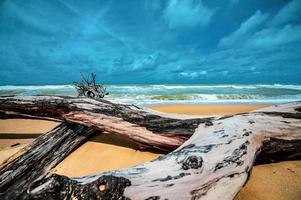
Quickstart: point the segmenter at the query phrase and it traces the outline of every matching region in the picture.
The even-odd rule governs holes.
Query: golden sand
[[[136,150],[137,146],[134,144],[121,138],[114,137],[107,134],[98,134],[91,138],[84,144],[77,149],[72,153],[57,166],[52,170],[56,173],[71,176],[80,176],[98,173],[114,169],[118,169],[126,167],[130,167],[156,158],[161,154],[157,152],[156,153]],[[4,161],[34,139],[35,138],[27,139],[19,139],[19,137],[34,135],[34,137],[38,137],[41,133],[46,132],[56,127],[59,123],[50,121],[40,120],[16,119],[9,119],[7,120],[0,120],[0,164]],[[7,137],[11,138],[13,139],[7,139]]]
[[[250,179],[247,183],[238,194],[234,200],[301,200],[301,160],[298,161],[287,161],[278,163],[262,165],[255,166],[252,171]]]
[[[36,137],[43,133],[48,131],[60,124],[56,122],[42,120],[16,119],[9,119],[7,120],[0,120],[0,163],[4,162],[8,158],[17,152],[24,147],[29,143]]]
[[[30,134],[37,133],[44,133],[50,130],[59,124],[58,122],[55,122],[43,120],[39,120],[21,119],[10,119],[8,120],[0,120],[0,134],[7,133],[16,133],[14,134],[26,133]]]
[[[76,150],[69,156],[53,169],[53,172],[64,175],[71,176],[76,176],[91,175],[96,173],[108,171],[114,169],[119,169],[132,166],[152,160],[156,158],[162,154],[156,153],[146,152],[140,151],[135,149],[135,145],[122,139],[111,136],[107,134],[99,134],[91,139]]]
[[[210,115],[230,115],[255,110],[261,108],[269,106],[265,104],[245,105],[190,105],[176,104],[174,105],[162,105],[152,106],[149,108],[159,111],[169,113],[173,113],[191,115],[201,115],[205,116]]]
[[[114,169],[118,169],[126,167],[130,167],[153,159],[162,154],[155,152],[144,152],[136,150],[136,146],[128,141],[105,134],[100,134],[95,136],[72,153],[57,166],[53,170],[53,172],[69,176],[77,176],[93,174]],[[255,166],[249,181],[239,193],[235,200],[272,200],[285,199],[294,200],[301,199],[301,161],[288,161],[274,164]],[[10,120],[0,120],[0,163],[23,147],[34,139],[18,139],[18,134],[33,134],[36,136],[53,128],[59,123],[40,120],[8,119]],[[227,106],[211,106],[181,105],[169,105],[167,106],[154,106],[151,108],[161,111],[173,113],[203,115],[228,115],[241,112],[245,112],[266,106],[265,105]],[[13,133],[16,137],[12,139],[7,139],[7,134],[12,138]],[[13,147],[9,146],[19,143],[21,143]]]

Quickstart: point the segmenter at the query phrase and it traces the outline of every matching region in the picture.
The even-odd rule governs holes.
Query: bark
[[[172,152],[155,160],[130,168],[102,173],[90,176],[72,178],[54,174],[45,178],[35,179],[21,196],[24,199],[232,199],[246,182],[251,172],[253,165],[257,157],[259,162],[272,162],[283,160],[301,158],[301,123],[300,102],[296,102],[263,109],[253,112],[245,113],[213,119],[204,122],[200,119],[188,119],[199,123],[192,136],[178,148]],[[133,107],[122,105],[115,105],[105,101],[98,103],[80,99],[80,104],[78,99],[70,98],[67,105],[75,106],[67,112],[62,108],[59,114],[55,110],[60,108],[52,108],[53,112],[49,111],[49,107],[37,107],[31,96],[30,99],[32,106],[27,114],[32,114],[33,110],[40,109],[35,115],[68,119],[68,114],[71,121],[80,122],[79,118],[84,121],[88,118],[92,128],[106,125],[106,123],[132,123],[127,127],[129,133],[136,128],[134,124],[145,127],[148,131],[152,131],[153,137],[158,137],[158,129],[163,130],[159,134],[164,136],[172,134],[179,136],[189,136],[192,125],[186,129],[182,126],[188,121],[181,119],[165,118]],[[7,109],[1,103],[1,109],[8,111],[14,107],[14,112],[24,112],[20,106],[13,106],[16,100],[6,98],[11,106]],[[7,185],[4,197],[14,197],[13,188]],[[167,126],[159,127],[154,121],[167,123]],[[112,131],[119,129],[111,124],[111,129],[106,129]],[[119,121],[112,121],[109,117],[117,117]],[[135,116],[144,116],[143,120]],[[105,118],[97,120],[99,116]],[[176,129],[178,124],[181,129]],[[0,174],[5,177],[5,172]],[[84,111],[80,110],[82,105]],[[127,112],[125,115],[121,110]],[[140,135],[146,132],[139,132]],[[85,112],[90,113],[85,116]],[[105,104],[110,106],[101,106]],[[67,145],[68,141],[63,143]]]
[[[183,119],[178,119],[164,116],[148,112],[145,110],[136,106],[130,105],[114,104],[105,100],[101,100],[97,101],[92,99],[85,98],[63,97],[39,96],[31,97],[4,97],[0,98],[0,109],[2,118],[6,115],[10,115],[40,118],[44,119],[63,120],[79,123],[83,125],[124,137],[135,142],[142,148],[153,148],[168,151],[174,150],[190,137],[200,123],[210,124],[213,118]]]
[[[63,123],[51,131],[39,137],[30,144],[0,165],[0,199],[18,199],[27,198],[27,190],[34,181],[45,178],[50,169],[52,168],[65,158],[68,154],[82,144],[86,139],[90,135],[95,131],[93,130],[81,125],[69,123]]]

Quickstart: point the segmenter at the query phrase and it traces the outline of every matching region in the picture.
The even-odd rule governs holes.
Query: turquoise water
[[[165,104],[172,104],[176,103],[189,104],[247,104],[258,103],[275,104],[301,100],[301,85],[283,85],[279,84],[267,85],[260,84],[252,85],[236,85],[231,85],[107,85],[107,90],[111,93],[105,98],[116,102],[142,105]],[[72,85],[51,85],[29,86],[0,86],[0,96],[15,95],[64,95],[73,96],[77,95],[76,91]]]

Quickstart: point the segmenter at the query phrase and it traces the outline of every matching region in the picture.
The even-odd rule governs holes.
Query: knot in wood
[[[110,175],[108,176],[103,176],[98,179],[96,183],[97,185],[97,187],[102,194],[106,194],[106,196],[109,192],[111,194],[114,193],[119,193],[125,189],[125,187],[130,186],[131,184],[131,183],[128,179],[121,177],[117,177]]]
[[[198,156],[189,156],[183,161],[182,165],[182,169],[186,170],[191,169],[197,169],[202,167],[203,160],[202,157]]]

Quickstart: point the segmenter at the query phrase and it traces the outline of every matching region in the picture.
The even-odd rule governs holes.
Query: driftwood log
[[[46,134],[39,137],[26,147],[16,154],[0,165],[0,198],[3,194],[3,199],[20,199],[27,197],[26,191],[32,183],[33,180],[38,180],[45,177],[48,172],[68,155],[72,151],[81,145],[86,139],[89,136],[95,131],[93,130],[81,125],[64,122]]]
[[[45,119],[64,120],[88,126],[101,131],[105,131],[113,134],[121,136],[139,144],[141,148],[154,148],[167,151],[174,150],[191,136],[200,123],[210,124],[213,118],[189,119],[179,119],[166,117],[143,110],[143,109],[133,105],[114,104],[108,101],[102,99],[97,101],[92,99],[79,97],[58,97],[35,96],[31,97],[14,97],[0,98],[0,115],[20,116]]]
[[[298,102],[269,107],[252,112],[216,118],[194,119],[173,118],[132,106],[115,104],[104,100],[98,101],[83,98],[61,97],[2,97],[0,101],[1,116],[4,118],[13,116],[57,119],[67,121],[47,134],[41,136],[22,152],[14,156],[1,166],[0,175],[0,185],[1,199],[232,199],[245,183],[250,175],[254,162],[267,163],[283,160],[301,159],[301,103]],[[94,129],[120,135],[133,141],[144,147],[160,149],[172,152],[155,160],[131,168],[103,173],[84,177],[67,177],[55,174],[46,174],[49,170],[79,145],[87,137],[92,134]]]

